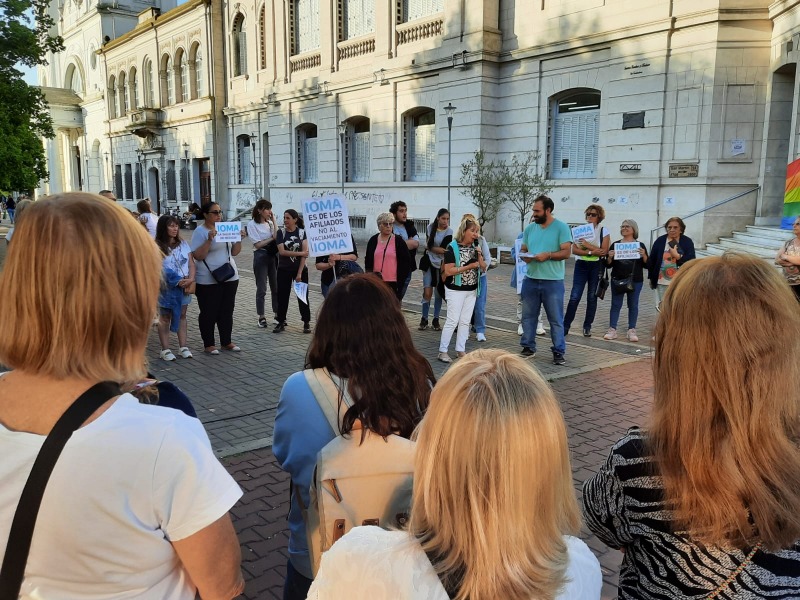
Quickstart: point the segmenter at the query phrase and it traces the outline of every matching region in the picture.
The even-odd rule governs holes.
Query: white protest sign
[[[343,254],[350,253],[353,249],[348,209],[344,198],[338,194],[319,198],[308,199],[302,202],[305,231],[308,241],[310,258],[332,254]]]
[[[217,234],[214,240],[215,242],[232,243],[241,242],[241,223],[237,221],[232,222],[219,222],[215,223]]]
[[[577,226],[571,229],[572,233],[573,242],[577,243],[581,240],[593,238],[594,236],[594,226],[590,223],[585,224]]]
[[[632,242],[628,243],[624,242],[614,243],[614,260],[624,260],[637,259],[641,258],[639,252],[640,246],[639,242]]]
[[[515,249],[516,261],[515,265],[516,273],[516,282],[517,294],[521,294],[522,284],[527,271],[527,264],[522,260],[523,254],[521,251],[522,239],[517,239],[515,242]],[[525,255],[529,255],[528,253],[524,253]]]
[[[308,292],[308,284],[303,282],[294,282],[293,290],[296,296],[304,303],[308,304],[307,294]]]

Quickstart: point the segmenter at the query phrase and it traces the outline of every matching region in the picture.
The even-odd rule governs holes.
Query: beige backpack
[[[322,554],[352,528],[361,525],[373,525],[385,528],[401,528],[406,525],[411,502],[415,443],[394,434],[384,438],[369,431],[361,444],[361,430],[355,430],[346,436],[338,435],[319,451],[310,487],[310,505],[304,512],[312,572],[316,577]],[[306,369],[304,373],[307,381],[334,432],[341,431],[341,418],[352,403],[346,389],[346,382],[332,375],[325,369]],[[339,412],[340,387],[344,408]]]

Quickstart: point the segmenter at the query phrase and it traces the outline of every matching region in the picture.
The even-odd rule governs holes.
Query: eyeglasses
[[[379,226],[391,226],[395,223],[393,222],[381,222],[380,221]]]
[[[217,210],[215,211],[208,211],[208,214],[221,215],[222,213],[222,211],[221,210]]]
[[[621,225],[620,229],[627,228],[631,228],[631,226],[629,225]]]
[[[668,230],[675,230],[680,229],[680,226],[676,226],[678,225],[674,226],[669,226],[665,228]]]
[[[586,215],[584,215],[588,218],[589,217],[598,217],[598,213],[586,213]]]

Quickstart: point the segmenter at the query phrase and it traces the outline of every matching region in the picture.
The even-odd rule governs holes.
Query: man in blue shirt
[[[522,304],[522,322],[523,334],[521,339],[522,355],[528,357],[535,357],[537,319],[543,306],[549,322],[552,343],[553,361],[555,365],[564,365],[566,348],[563,322],[564,314],[563,302],[564,294],[565,261],[570,257],[572,240],[570,230],[567,224],[552,217],[554,203],[549,197],[542,195],[535,200],[533,207],[533,222],[524,229],[520,256],[528,266],[521,290]]]

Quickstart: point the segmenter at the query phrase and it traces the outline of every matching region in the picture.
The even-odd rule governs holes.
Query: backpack
[[[315,577],[318,571],[322,554],[354,526],[373,525],[385,528],[402,528],[407,524],[412,492],[415,443],[397,435],[380,436],[368,431],[362,444],[360,430],[355,430],[346,436],[338,435],[319,451],[310,486],[310,504],[303,512],[306,527],[310,562]],[[306,369],[303,374],[334,432],[341,431],[341,418],[346,410],[339,411],[340,385],[343,404],[352,405],[344,382],[337,377],[335,381],[327,369]]]

